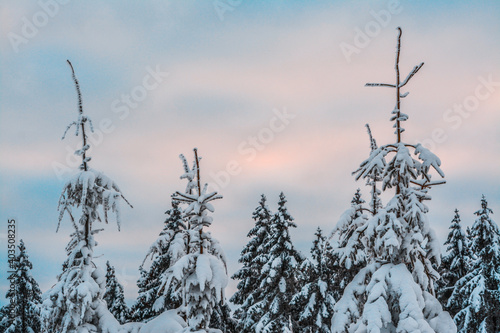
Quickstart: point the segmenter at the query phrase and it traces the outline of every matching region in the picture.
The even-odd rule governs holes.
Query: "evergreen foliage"
[[[246,237],[252,238],[242,251],[239,261],[243,266],[231,278],[240,281],[237,286],[237,290],[230,300],[230,301],[239,306],[236,310],[234,316],[238,321],[237,327],[238,332],[247,333],[254,332],[254,327],[259,318],[251,315],[256,312],[252,309],[258,302],[262,300],[263,295],[260,286],[262,278],[261,272],[264,265],[268,260],[268,254],[263,251],[263,247],[269,237],[272,214],[267,205],[267,198],[262,194],[258,206],[253,213],[253,217],[255,224]]]
[[[103,298],[106,303],[109,310],[118,321],[121,325],[125,323],[129,317],[129,311],[128,307],[125,302],[123,286],[119,283],[116,277],[115,269],[107,260],[106,267],[107,265],[106,282],[106,291]]]
[[[9,289],[6,294],[6,298],[9,300],[9,304],[3,307],[0,312],[0,324],[1,332],[10,333],[28,333],[41,331],[40,309],[41,301],[41,292],[38,283],[33,277],[31,273],[33,266],[29,258],[23,240],[20,240],[18,247],[19,252],[13,261],[10,266],[14,270],[9,279],[10,283],[13,288]]]
[[[441,278],[438,282],[437,294],[438,298],[443,305],[452,316],[456,315],[459,309],[455,306],[448,306],[448,301],[454,290],[456,283],[469,272],[471,261],[470,245],[466,235],[462,228],[459,212],[456,208],[455,214],[450,226],[450,232],[444,245],[447,245],[447,252],[442,258],[440,269]]]
[[[472,240],[471,249],[475,255],[470,272],[458,281],[448,303],[449,308],[459,309],[454,318],[458,328],[458,332],[470,332],[493,333],[500,332],[500,232],[498,226],[491,218],[492,211],[488,206],[487,199],[483,196],[481,200],[481,209],[474,213],[477,217],[470,231]]]
[[[167,217],[164,223],[164,227],[156,241],[151,246],[142,264],[139,269],[140,273],[140,278],[137,283],[139,290],[138,298],[132,308],[131,318],[136,321],[146,322],[167,310],[176,309],[182,305],[181,293],[178,286],[171,286],[160,294],[159,292],[162,279],[168,270],[179,257],[185,253],[185,245],[184,232],[186,228],[178,202],[172,201],[172,208],[166,211]],[[144,269],[144,265],[148,259],[151,261],[148,271]]]
[[[298,333],[308,333],[312,332],[319,333],[330,333],[330,328],[331,318],[333,314],[333,308],[335,304],[334,293],[334,273],[328,259],[325,254],[329,252],[329,245],[322,233],[322,231],[319,226],[314,236],[316,236],[311,249],[312,261],[307,259],[303,261],[300,271],[304,273],[300,282],[301,290],[292,298],[292,304],[295,308],[297,315],[296,321],[299,327]]]
[[[261,333],[279,333],[290,332],[291,325],[293,330],[297,330],[297,324],[293,321],[296,316],[291,305],[291,301],[294,295],[298,292],[299,288],[297,277],[298,268],[303,259],[299,252],[294,248],[289,234],[290,228],[295,228],[296,226],[286,207],[286,198],[282,192],[279,197],[278,208],[271,221],[271,231],[268,239],[263,246],[263,253],[268,253],[268,258],[261,271],[262,279],[260,286],[262,295],[262,299],[251,308],[252,315],[259,319],[255,327],[255,331]]]

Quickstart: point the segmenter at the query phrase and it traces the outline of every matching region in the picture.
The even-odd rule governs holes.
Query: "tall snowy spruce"
[[[255,326],[260,318],[252,315],[257,312],[251,309],[264,297],[259,287],[262,281],[261,271],[263,266],[268,261],[268,254],[264,252],[263,247],[269,237],[271,221],[273,215],[267,205],[267,199],[263,193],[258,206],[253,213],[252,217],[255,222],[254,226],[249,232],[247,236],[251,239],[242,251],[239,261],[243,266],[232,277],[233,280],[239,280],[235,294],[231,297],[230,301],[239,306],[236,310],[234,316],[238,321],[237,328],[237,332],[247,333],[251,333],[255,332]]]
[[[451,222],[449,235],[444,245],[447,245],[446,253],[442,258],[440,270],[441,279],[437,281],[437,296],[440,301],[453,317],[459,311],[458,304],[454,306],[448,306],[448,301],[454,290],[457,282],[469,272],[472,258],[469,247],[470,245],[463,229],[462,229],[460,217],[458,210],[456,208],[454,217]]]
[[[171,209],[166,211],[167,217],[164,222],[164,226],[158,237],[150,247],[146,256],[140,267],[141,276],[137,284],[139,288],[139,294],[136,302],[132,308],[131,318],[136,321],[142,321],[146,322],[157,316],[165,311],[178,308],[182,302],[179,287],[173,285],[159,293],[162,278],[173,264],[177,260],[186,253],[185,234],[186,226],[183,219],[183,215],[178,203],[172,200]],[[148,270],[143,268],[147,261],[151,261]]]
[[[318,227],[311,251],[312,260],[306,259],[302,262],[300,271],[304,273],[299,275],[302,278],[300,282],[301,289],[293,298],[291,304],[295,307],[297,314],[297,321],[299,328],[296,333],[330,333],[330,328],[331,318],[333,314],[333,308],[335,304],[334,292],[334,273],[332,270],[333,265],[329,262],[329,258],[325,254],[331,250],[328,243],[322,233],[322,230]]]
[[[61,221],[66,213],[74,229],[66,249],[68,257],[63,265],[63,271],[58,277],[58,282],[48,291],[43,296],[42,317],[44,328],[47,332],[65,333],[70,332],[97,332],[104,323],[100,322],[103,317],[109,318],[109,312],[103,299],[106,288],[106,280],[105,273],[93,263],[94,249],[97,244],[94,237],[101,229],[94,229],[94,222],[108,222],[108,216],[110,211],[115,213],[118,230],[120,226],[120,215],[119,204],[122,199],[126,201],[116,183],[102,173],[89,167],[90,158],[86,154],[90,147],[87,141],[87,125],[93,131],[91,120],[83,113],[83,109],[80,88],[71,63],[68,61],[72,71],[72,76],[76,87],[78,98],[78,119],[70,124],[65,131],[63,139],[70,128],[74,125],[76,129],[76,135],[82,134],[82,147],[74,153],[82,158],[79,172],[65,184],[58,204],[59,216],[58,230]],[[80,214],[80,218],[75,219],[75,214]],[[110,322],[108,318],[106,325]]]
[[[211,236],[210,232],[206,232],[203,228],[211,226],[213,219],[207,214],[214,211],[211,201],[223,198],[215,192],[207,192],[208,185],[201,186],[199,161],[202,158],[198,157],[197,149],[194,149],[195,160],[193,167],[189,168],[186,159],[181,155],[185,173],[180,177],[189,181],[185,193],[177,192],[173,195],[173,199],[183,205],[182,211],[187,222],[187,229],[183,233],[186,243],[186,252],[172,266],[163,277],[159,293],[163,294],[171,287],[180,286],[182,302],[182,310],[188,326],[182,332],[220,332],[220,330],[209,327],[214,311],[220,313],[224,310],[217,307],[224,307],[225,301],[224,290],[228,282],[226,262],[225,256],[217,240]]]
[[[286,207],[286,200],[285,196],[282,192],[279,197],[278,209],[272,218],[269,237],[263,247],[263,252],[268,254],[267,261],[262,268],[262,280],[259,287],[262,294],[262,299],[253,306],[251,310],[251,315],[259,319],[255,327],[256,333],[290,333],[298,327],[294,320],[296,316],[291,303],[292,298],[298,291],[298,283],[297,279],[298,265],[302,262],[303,258],[294,247],[289,234],[290,228],[295,228],[296,226]]]
[[[114,267],[110,265],[108,260],[106,264],[107,269],[106,276],[106,291],[103,298],[106,303],[109,310],[118,321],[120,324],[124,324],[127,320],[129,316],[129,311],[128,307],[125,302],[123,285],[122,286],[117,279]]]
[[[469,273],[458,281],[448,303],[451,308],[459,310],[454,319],[458,327],[458,332],[496,333],[500,332],[500,234],[498,226],[491,218],[492,211],[488,206],[487,199],[483,196],[481,200],[481,209],[474,213],[477,217],[470,231],[472,239],[471,250],[476,255]]]
[[[8,290],[5,297],[9,300],[9,304],[3,307],[1,311],[0,326],[1,332],[10,333],[16,333],[20,332],[33,333],[41,331],[40,309],[41,301],[41,292],[38,284],[31,274],[33,266],[29,259],[23,240],[20,240],[18,247],[19,252],[13,261],[9,262],[9,266],[12,270],[13,274],[9,277],[10,285],[15,287]]]
[[[342,297],[335,305],[331,328],[332,332],[426,332],[449,333],[456,332],[456,328],[449,314],[444,311],[434,295],[434,282],[440,277],[435,269],[440,263],[440,246],[429,224],[427,217],[428,208],[422,201],[431,199],[428,193],[429,188],[444,181],[431,181],[430,168],[434,169],[443,178],[440,159],[420,144],[413,145],[402,141],[402,134],[404,130],[400,125],[409,118],[401,110],[401,100],[409,94],[400,91],[424,64],[416,65],[404,80],[400,80],[399,63],[402,31],[398,27],[398,35],[395,67],[396,73],[396,84],[375,83],[366,86],[386,87],[395,89],[396,104],[391,119],[394,123],[396,142],[372,149],[369,158],[363,162],[355,172],[356,178],[373,179],[375,170],[382,179],[382,191],[394,190],[394,195],[387,204],[370,217],[353,232],[354,242],[362,241],[366,255],[366,266],[362,268],[345,289]],[[418,156],[413,159],[412,153]]]

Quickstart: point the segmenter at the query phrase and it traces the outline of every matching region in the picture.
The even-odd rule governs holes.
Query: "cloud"
[[[289,208],[299,227],[291,233],[298,247],[307,254],[317,225],[329,233],[354,193],[364,182],[355,182],[350,174],[369,154],[364,123],[370,123],[379,145],[395,140],[389,119],[394,103],[392,90],[363,87],[366,82],[393,81],[395,27],[401,23],[405,29],[401,69],[405,73],[422,60],[425,65],[408,86],[410,94],[402,103],[410,117],[403,137],[410,142],[429,138],[436,127],[444,129],[448,138],[435,146],[449,183],[434,190],[430,220],[443,241],[455,207],[460,205],[469,216],[479,200],[478,194],[485,190],[494,208],[500,198],[490,179],[498,179],[498,131],[500,92],[496,90],[455,130],[443,117],[445,111],[474,93],[480,75],[500,80],[496,57],[500,46],[493,37],[500,24],[490,12],[498,12],[497,4],[473,9],[452,5],[454,15],[443,15],[449,8],[404,2],[403,11],[348,63],[338,44],[353,41],[357,27],[362,28],[374,17],[369,12],[384,9],[387,2],[370,3],[354,2],[342,5],[310,4],[243,3],[221,21],[210,4],[152,1],[138,5],[113,2],[99,5],[71,2],[18,54],[7,53],[3,56],[0,136],[2,197],[1,219],[15,213],[23,227],[19,230],[33,254],[35,273],[46,290],[59,272],[70,227],[66,222],[58,235],[54,233],[57,217],[56,206],[62,183],[53,171],[54,161],[65,165],[80,141],[72,135],[60,142],[65,126],[76,117],[76,95],[65,60],[69,57],[76,65],[87,113],[98,130],[101,119],[109,119],[114,127],[93,145],[91,165],[115,179],[135,209],[124,208],[122,233],[111,224],[98,236],[101,265],[108,258],[126,282],[128,302],[134,298],[137,269],[147,249],[161,229],[171,192],[184,189],[178,155],[183,152],[191,160],[191,148],[199,147],[204,181],[213,181],[213,174],[225,170],[228,162],[235,159],[242,168],[221,191],[225,198],[216,204],[215,222],[211,229],[228,253],[230,275],[238,268],[237,259],[252,225],[251,214],[263,192],[267,195],[271,206],[275,207],[280,190],[289,198]],[[148,69],[158,66],[170,75],[142,101],[122,120],[112,105],[142,84]],[[275,110],[285,108],[297,116],[250,160],[237,147],[268,127]],[[31,15],[39,7],[18,3],[0,8],[2,37],[11,29],[19,29],[21,16]]]

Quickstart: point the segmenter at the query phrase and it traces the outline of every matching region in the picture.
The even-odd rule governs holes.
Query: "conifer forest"
[[[494,211],[500,206],[500,83],[499,60],[500,4],[492,0],[479,3],[386,1],[321,2],[243,1],[165,1],[80,3],[58,0],[42,0],[31,3],[6,3],[0,8],[2,37],[0,115],[1,250],[0,333],[500,333],[500,231]]]

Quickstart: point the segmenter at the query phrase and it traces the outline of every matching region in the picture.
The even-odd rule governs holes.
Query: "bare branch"
[[[370,87],[387,87],[396,88],[396,85],[383,83],[366,83],[365,86]]]

